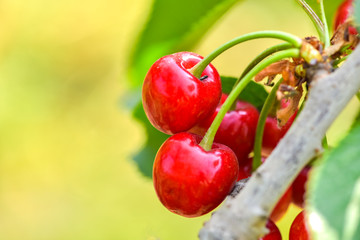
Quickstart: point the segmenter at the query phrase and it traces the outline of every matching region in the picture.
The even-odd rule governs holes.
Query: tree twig
[[[326,69],[321,67],[308,72],[313,74],[311,87],[307,101],[303,109],[288,132],[275,149],[264,164],[260,166],[250,179],[242,190],[235,198],[229,197],[223,205],[211,218],[200,231],[199,236],[201,240],[252,240],[257,239],[266,233],[265,224],[271,212],[278,200],[290,185],[297,175],[306,164],[321,148],[321,142],[327,129],[350,100],[360,90],[360,48],[357,48],[349,57],[342,67],[330,74]]]

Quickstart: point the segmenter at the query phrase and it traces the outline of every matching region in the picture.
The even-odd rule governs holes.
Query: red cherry
[[[225,115],[217,132],[215,136],[215,141],[223,144],[231,148],[235,153],[239,161],[239,165],[247,165],[248,155],[253,149],[256,129],[256,128],[259,115],[258,110],[254,106],[249,103],[241,101],[237,101],[235,109],[228,111]],[[223,94],[219,105],[216,109],[215,113],[210,117],[201,122],[189,131],[203,136],[209,127],[219,111],[222,105],[225,101],[228,95]]]
[[[243,164],[239,165],[239,173],[237,181],[250,177],[252,172],[252,168],[253,158],[250,158],[246,161],[242,162],[242,163]]]
[[[282,239],[281,234],[278,228],[275,223],[270,220],[269,219],[266,225],[266,226],[269,231],[269,233],[263,237],[258,240],[280,240]]]
[[[310,166],[306,166],[306,167],[302,169],[302,170],[294,181],[292,185],[293,190],[292,193],[292,199],[293,203],[302,208],[304,207],[305,198],[306,184],[308,177],[309,172],[311,168]]]
[[[239,168],[237,158],[231,149],[221,144],[214,143],[210,151],[205,151],[199,144],[202,138],[196,135],[184,132],[172,136],[163,143],[158,152],[155,158],[153,172],[153,181],[156,192],[160,200],[165,207],[172,212],[187,217],[195,217],[203,215],[209,212],[218,206],[230,192],[234,186],[238,176]]]
[[[276,146],[282,137],[282,135],[281,128],[278,127],[277,120],[276,118],[268,117],[267,116],[266,122],[264,128],[262,146],[262,154],[266,156],[269,156],[272,151]]]
[[[292,224],[290,228],[289,236],[289,240],[310,240],[311,238],[310,231],[306,221],[305,214],[304,210],[297,215]]]
[[[293,122],[295,119],[297,112],[295,112],[289,119],[286,124],[282,127],[280,128],[277,123],[277,119],[272,117],[267,117],[265,125],[263,134],[262,149],[262,154],[265,156],[269,156],[278,143],[284,136],[291,126]]]
[[[351,17],[352,17],[354,11],[353,0],[345,0],[338,8],[335,16],[334,27],[334,32],[338,27],[338,26],[344,23]],[[349,33],[353,35],[357,35],[358,32],[357,31],[355,27],[351,26],[349,28]]]
[[[167,134],[172,134],[189,130],[197,123],[213,113],[221,97],[221,83],[219,74],[211,64],[206,67],[200,79],[196,78],[189,70],[203,58],[195,53],[185,52],[181,52],[163,57],[156,61],[152,66],[146,76],[143,84],[142,95],[142,100],[145,112],[149,120],[155,128]]]

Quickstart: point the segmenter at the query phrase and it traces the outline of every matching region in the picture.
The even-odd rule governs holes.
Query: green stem
[[[204,149],[204,150],[208,151],[211,149],[214,139],[216,133],[226,113],[230,108],[241,92],[256,74],[257,74],[266,67],[277,61],[281,60],[285,58],[298,57],[300,56],[300,50],[292,48],[287,50],[282,51],[275,54],[266,59],[257,65],[250,71],[244,77],[239,83],[230,93],[228,97],[220,109],[214,120],[205,135],[200,144]]]
[[[323,40],[325,47],[326,48],[330,46],[330,38],[328,26],[327,21],[325,14],[324,5],[323,0],[320,0],[320,6],[321,18],[324,25],[324,38]]]
[[[324,25],[323,23],[318,16],[308,4],[303,0],[297,0],[298,3],[302,6],[304,10],[310,18],[314,25],[317,31],[319,36],[322,41],[324,40]]]
[[[296,48],[300,48],[302,44],[302,40],[298,37],[294,35],[285,32],[277,31],[260,31],[246,34],[233,39],[227,42],[216,49],[208,55],[191,69],[190,71],[195,77],[199,78],[206,67],[209,63],[213,61],[216,57],[228,49],[234,46],[243,42],[255,39],[262,38],[273,38],[283,40],[289,42],[292,46]]]
[[[359,91],[356,95],[359,101],[360,101],[360,93]]]
[[[273,104],[276,97],[276,93],[279,87],[283,80],[282,77],[275,85],[270,92],[264,104],[259,117],[255,136],[254,151],[253,163],[252,168],[254,172],[261,164],[261,150],[262,146],[263,134],[267,116]]]
[[[276,45],[269,48],[260,53],[260,54],[250,62],[234,85],[234,88],[245,75],[260,62],[267,57],[273,54],[273,53],[288,49],[292,47],[293,46],[289,43],[282,43],[277,45]]]

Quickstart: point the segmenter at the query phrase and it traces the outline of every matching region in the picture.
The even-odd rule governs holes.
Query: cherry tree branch
[[[240,193],[235,197],[228,197],[220,209],[212,215],[210,219],[199,232],[200,240],[252,240],[257,239],[266,233],[265,224],[272,210],[281,196],[287,189],[301,170],[308,162],[313,157],[321,150],[321,142],[327,130],[338,115],[360,88],[360,46],[349,57],[342,67],[330,74],[326,65],[319,65],[315,68],[308,71],[312,78],[311,86],[306,104],[288,132],[265,162],[258,169],[248,181]]]

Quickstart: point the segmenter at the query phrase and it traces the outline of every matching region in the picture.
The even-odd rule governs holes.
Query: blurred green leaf
[[[309,197],[308,206],[310,210],[310,222],[313,227],[315,239],[325,239],[334,240],[341,239],[346,240],[359,239],[360,233],[360,150],[359,146],[360,140],[360,127],[358,124],[350,133],[337,147],[326,154],[321,165],[315,168],[309,184]]]
[[[147,117],[143,109],[142,102],[135,107],[133,114],[134,118],[141,122],[144,125],[146,133],[148,137],[144,147],[135,155],[132,157],[137,164],[140,171],[146,176],[152,178],[152,168],[154,159],[158,149],[161,145],[169,136],[159,131],[152,126]]]
[[[147,71],[154,62],[159,58],[165,55],[180,51],[188,51],[192,48],[199,42],[206,32],[219,18],[239,0],[200,0],[196,1],[188,0],[177,1],[159,0],[154,0],[151,13],[148,19],[148,21],[139,37],[129,61],[128,70],[130,85],[133,88],[131,97],[128,97],[126,101],[128,105],[133,106],[135,102],[140,100],[139,90]],[[149,122],[140,103],[135,108],[133,114],[134,118],[144,125],[146,132],[147,140],[145,146],[133,158],[142,173],[146,176],[152,177],[152,167],[155,156],[158,149],[168,136],[156,130]]]
[[[359,32],[360,30],[360,0],[355,0],[354,3],[354,18],[356,27]]]
[[[339,6],[344,0],[333,0],[329,1],[324,0],[324,4],[325,12],[329,29],[330,29],[330,32],[332,32],[335,14],[337,9]],[[306,1],[312,8],[317,14],[320,18],[321,17],[320,10],[319,12],[320,6],[319,8],[320,4],[319,5],[318,0],[306,0]]]
[[[136,88],[140,86],[145,76],[147,71],[154,62],[159,58],[165,55],[180,51],[188,51],[195,46],[210,27],[229,9],[239,0],[199,0],[195,1],[191,0],[174,1],[162,0],[154,0],[151,13],[147,23],[139,37],[129,61],[128,71],[131,83],[131,87]]]
[[[268,93],[265,89],[263,85],[255,82],[254,81],[250,81],[250,82],[240,94],[238,98],[239,99],[250,103],[256,107],[257,109],[261,110],[262,107],[268,95]],[[221,76],[222,85],[222,89],[223,93],[229,94],[232,89],[233,86],[237,80],[237,79],[238,78]]]

